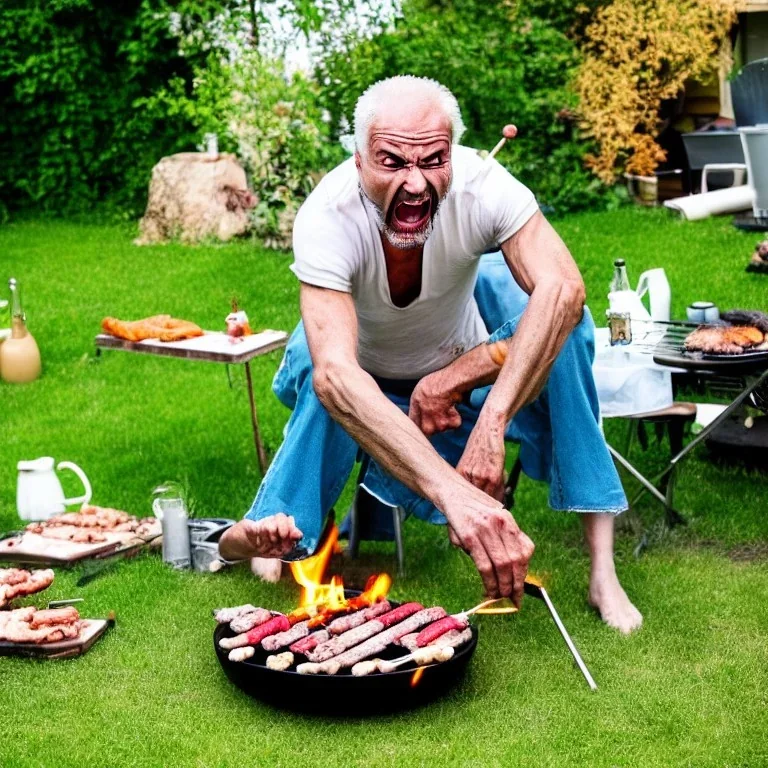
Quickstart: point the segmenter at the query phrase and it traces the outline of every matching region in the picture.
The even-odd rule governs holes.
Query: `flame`
[[[358,596],[346,600],[343,579],[335,574],[328,583],[322,583],[331,556],[338,551],[338,528],[334,525],[330,529],[327,537],[315,555],[304,560],[291,562],[290,567],[295,580],[302,588],[299,607],[287,616],[292,625],[300,621],[310,620],[310,629],[322,625],[335,616],[361,609],[385,598],[389,591],[392,581],[389,575],[385,574],[374,575],[369,578],[364,591]]]
[[[291,562],[290,566],[293,577],[302,587],[301,597],[299,605],[302,608],[322,604],[332,601],[337,603],[344,600],[344,591],[343,584],[339,578],[334,577],[330,584],[323,584],[322,580],[338,539],[338,529],[334,524],[330,530],[327,538],[315,555],[304,560]]]
[[[541,576],[535,575],[529,572],[526,577],[526,581],[536,586],[541,587],[545,587],[544,580],[545,582],[545,578]]]
[[[418,667],[414,672],[411,678],[410,683],[410,688],[415,688],[419,683],[425,671],[425,667]]]
[[[364,591],[359,598],[365,597],[369,605],[384,599],[388,594],[391,587],[392,581],[391,577],[385,573],[374,575],[369,578]]]

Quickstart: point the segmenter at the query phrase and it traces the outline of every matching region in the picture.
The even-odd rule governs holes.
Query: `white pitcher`
[[[613,291],[608,294],[610,313],[625,313],[630,315],[632,321],[649,321],[651,318],[640,297],[635,291],[629,290]]]
[[[64,512],[67,506],[90,502],[92,490],[89,480],[81,468],[71,462],[63,461],[57,465],[56,470],[70,469],[77,475],[83,484],[85,493],[81,496],[67,499],[54,469],[54,459],[50,457],[43,457],[35,460],[18,462],[17,501],[18,516],[23,520],[34,521],[42,521]]]
[[[650,318],[654,321],[663,321],[668,322],[670,318],[671,289],[663,267],[644,271],[639,278],[636,294],[642,298],[647,291],[649,296],[650,312]]]

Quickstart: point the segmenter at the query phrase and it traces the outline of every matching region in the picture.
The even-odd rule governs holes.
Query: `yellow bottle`
[[[11,277],[9,284],[11,299],[11,336],[0,343],[0,378],[4,381],[11,383],[25,383],[35,380],[41,373],[41,361],[40,354],[36,341],[27,329],[17,281]]]

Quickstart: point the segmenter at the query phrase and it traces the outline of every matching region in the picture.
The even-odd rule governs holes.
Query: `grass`
[[[74,585],[82,570],[60,571],[47,599],[82,596],[89,617],[117,611],[117,626],[83,658],[58,663],[0,657],[0,766],[432,765],[759,766],[768,764],[768,562],[727,555],[766,552],[768,491],[764,477],[749,469],[714,464],[699,450],[681,469],[676,498],[691,524],[665,536],[639,559],[632,557],[635,535],[620,536],[616,552],[621,578],[646,618],[642,631],[626,639],[604,628],[584,602],[589,567],[580,545],[578,519],[547,510],[545,487],[523,480],[515,516],[537,543],[534,570],[548,575],[550,592],[601,689],[593,694],[586,689],[542,605],[528,599],[517,617],[482,617],[480,644],[465,682],[446,697],[421,710],[374,719],[337,721],[276,711],[234,690],[219,669],[211,645],[211,607],[249,601],[284,610],[296,605],[296,586],[257,584],[244,567],[211,576],[170,571],[152,554],[124,562],[81,589]],[[94,502],[148,515],[151,488],[169,478],[188,482],[204,515],[239,517],[249,505],[259,483],[241,369],[235,368],[230,389],[224,367],[107,352],[96,361],[92,341],[103,315],[134,317],[165,311],[219,328],[235,293],[255,325],[291,329],[298,317],[296,282],[288,271],[290,256],[262,250],[252,244],[134,248],[130,228],[35,220],[7,225],[0,232],[0,280],[16,275],[24,287],[29,324],[41,347],[45,375],[31,386],[0,386],[0,530],[15,528],[15,462],[45,455],[80,463],[94,484]],[[659,211],[629,210],[571,217],[556,224],[584,272],[594,316],[602,317],[613,257],[625,257],[634,280],[644,268],[664,266],[671,281],[675,316],[692,300],[766,309],[765,278],[742,271],[756,238],[736,232],[724,218],[691,224],[672,221]],[[448,547],[442,531],[409,520],[405,527],[407,576],[395,582],[394,598],[408,597],[458,610],[477,602],[480,583],[467,557]],[[253,365],[261,425],[269,449],[276,449],[288,414],[268,389],[281,354],[276,352]],[[391,546],[368,544],[356,574],[394,567]],[[663,462],[665,447],[634,457],[647,469]],[[648,527],[659,521],[659,507],[646,502],[637,510]],[[75,492],[78,484],[65,480],[65,490]]]

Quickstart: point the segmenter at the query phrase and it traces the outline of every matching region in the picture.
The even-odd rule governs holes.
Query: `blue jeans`
[[[598,400],[591,368],[594,355],[594,324],[586,308],[581,321],[567,339],[554,364],[547,382],[538,399],[518,412],[507,429],[507,439],[520,443],[519,459],[526,476],[549,483],[549,504],[554,510],[619,513],[627,508],[626,498],[599,426]],[[280,401],[293,411],[285,430],[285,438],[266,473],[247,518],[256,520],[281,512],[292,515],[304,536],[288,559],[304,558],[316,550],[326,518],[350,476],[360,449],[351,437],[333,420],[318,399],[312,385],[312,365],[303,326],[300,322],[289,341],[282,362],[273,382],[273,390]],[[488,341],[512,337],[529,298],[515,282],[500,252],[482,258],[474,295],[487,329],[495,329]],[[434,524],[445,524],[445,518],[435,506],[398,481],[372,460],[362,481],[368,491],[386,505],[402,507],[407,513]],[[490,387],[473,390],[469,402],[457,406],[463,421],[460,427],[428,438],[437,452],[453,466],[457,465]],[[410,395],[399,386],[388,392],[385,382],[381,391],[407,415]],[[391,531],[391,512],[382,506],[372,526],[385,538]]]

